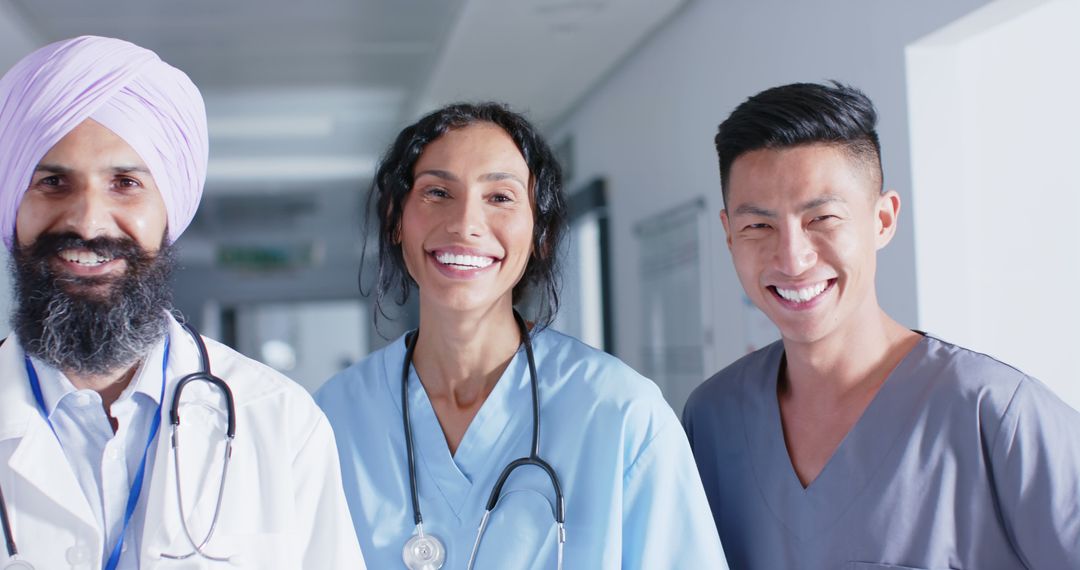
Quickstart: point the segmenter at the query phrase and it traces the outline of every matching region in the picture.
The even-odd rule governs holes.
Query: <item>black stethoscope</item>
[[[540,413],[538,381],[530,337],[524,319],[514,310],[514,317],[518,325],[527,356],[531,385],[533,420],[532,444],[529,456],[517,459],[506,465],[493,487],[483,515],[467,565],[468,570],[473,569],[480,544],[488,523],[490,515],[499,501],[502,489],[512,472],[519,467],[530,465],[538,467],[547,474],[555,493],[554,518],[558,528],[557,545],[557,568],[561,570],[563,566],[563,549],[566,538],[565,526],[564,501],[559,479],[554,469],[539,456]],[[414,331],[406,337],[406,349],[402,373],[402,405],[412,503],[416,527],[415,532],[406,542],[403,548],[403,560],[408,570],[438,570],[444,565],[446,552],[443,543],[435,536],[424,532],[416,478],[412,431],[410,422],[408,390],[409,372],[419,332]]]
[[[183,530],[193,548],[191,552],[179,555],[162,553],[161,557],[169,559],[185,559],[197,554],[208,559],[218,561],[228,561],[229,557],[209,555],[204,549],[211,539],[216,528],[222,503],[225,481],[232,450],[232,443],[235,437],[235,409],[233,396],[231,390],[223,380],[212,374],[207,350],[203,339],[192,325],[184,322],[183,327],[195,341],[200,355],[201,370],[187,375],[180,379],[175,387],[169,415],[172,428],[171,439],[176,477],[177,498]],[[227,421],[226,442],[222,472],[215,509],[209,530],[201,541],[196,541],[187,527],[187,519],[185,515],[179,464],[179,428],[180,424],[179,407],[183,390],[191,381],[205,381],[215,386],[223,393],[227,410]],[[6,570],[33,570],[33,565],[20,558],[15,541],[6,503],[0,488],[0,522],[3,528],[4,538],[9,559],[2,567]],[[164,374],[165,362],[163,362],[163,386],[165,381]],[[51,423],[43,412],[47,422]],[[132,506],[129,500],[129,511]],[[166,347],[166,362],[168,352]]]

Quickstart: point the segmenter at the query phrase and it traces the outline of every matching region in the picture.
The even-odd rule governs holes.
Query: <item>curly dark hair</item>
[[[552,322],[559,308],[558,261],[561,241],[565,233],[567,214],[560,166],[553,153],[536,128],[522,116],[499,102],[452,104],[436,110],[403,129],[380,160],[367,204],[368,222],[378,221],[378,252],[377,277],[374,285],[375,317],[385,315],[383,301],[392,294],[394,303],[401,305],[407,301],[416,283],[407,270],[398,237],[402,218],[405,199],[413,187],[415,166],[426,146],[447,132],[479,123],[490,123],[504,130],[515,143],[529,168],[532,184],[530,191],[534,204],[533,253],[528,261],[522,279],[513,287],[512,302],[517,305],[527,293],[536,294],[537,314],[532,316],[538,328],[544,328]],[[362,261],[360,279],[362,284],[364,263]]]

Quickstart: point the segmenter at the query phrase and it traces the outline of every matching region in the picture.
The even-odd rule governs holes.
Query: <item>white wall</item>
[[[572,188],[598,175],[609,181],[616,313],[617,354],[633,366],[641,367],[642,319],[639,308],[638,255],[632,225],[654,213],[704,195],[714,222],[711,242],[712,286],[715,355],[706,370],[715,370],[742,355],[746,343],[740,297],[742,292],[732,268],[717,215],[721,207],[717,160],[712,141],[717,126],[737,104],[764,88],[791,82],[836,79],[860,87],[875,101],[880,115],[879,132],[883,144],[886,185],[899,191],[906,203],[910,198],[909,157],[904,51],[905,45],[984,4],[984,0],[904,0],[820,0],[808,3],[783,0],[696,0],[679,13],[585,99],[553,132],[554,143],[569,135],[574,138],[576,176],[567,186]],[[905,202],[899,234],[879,259],[878,288],[883,308],[906,325],[916,326],[915,264],[910,210]]]
[[[7,2],[0,2],[0,76],[4,73],[22,57],[43,43],[38,39],[36,34],[27,29],[19,16]],[[7,335],[10,330],[9,318],[11,307],[11,283],[8,261],[9,257],[6,248],[0,247],[0,337]]]
[[[370,310],[367,304],[357,300],[344,300],[254,304],[238,307],[237,320],[238,350],[255,359],[275,367],[311,392],[315,391],[329,378],[362,358],[366,353]],[[281,360],[265,352],[267,341],[282,343],[290,349],[292,362],[283,366]]]
[[[9,2],[0,2],[0,69],[4,72],[31,51],[44,43],[36,32],[28,28],[22,18]]]
[[[1074,353],[1080,316],[1080,297],[1071,292],[1080,281],[1080,243],[1074,219],[1080,208],[1080,137],[1080,0],[1001,0],[913,45],[908,52],[917,265],[920,325],[953,342],[993,355],[1045,381],[1076,408],[1080,409],[1080,366]]]

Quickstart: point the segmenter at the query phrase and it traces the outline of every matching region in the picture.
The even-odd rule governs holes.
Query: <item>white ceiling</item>
[[[89,33],[121,37],[159,52],[165,60],[186,71],[204,90],[316,86],[368,86],[414,89],[430,71],[451,23],[455,21],[463,0],[53,0],[6,0],[17,7],[30,27],[47,41]]]
[[[462,15],[447,42],[444,54],[427,83],[419,103],[422,109],[460,99],[493,99],[508,102],[543,125],[564,114],[659,25],[685,4],[685,0],[470,0],[463,5]]]
[[[204,93],[210,118],[211,158],[208,192],[295,191],[329,184],[366,184],[378,157],[400,127],[428,109],[453,100],[503,100],[545,125],[566,113],[594,85],[687,0],[65,0],[7,0],[0,10],[0,30],[15,27],[36,45],[82,34],[118,36],[157,51],[165,60],[187,72]]]

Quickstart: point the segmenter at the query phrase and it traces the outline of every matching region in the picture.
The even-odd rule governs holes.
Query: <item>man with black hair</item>
[[[896,191],[884,191],[874,107],[864,93],[843,85],[793,84],[767,90],[743,102],[720,126],[716,139],[724,203],[721,218],[736,271],[747,295],[780,330],[782,340],[742,358],[704,383],[689,398],[683,418],[731,568],[928,568],[1080,568],[1080,416],[1040,382],[1003,363],[901,325],[880,309],[875,292],[876,255],[894,236],[901,202]]]

